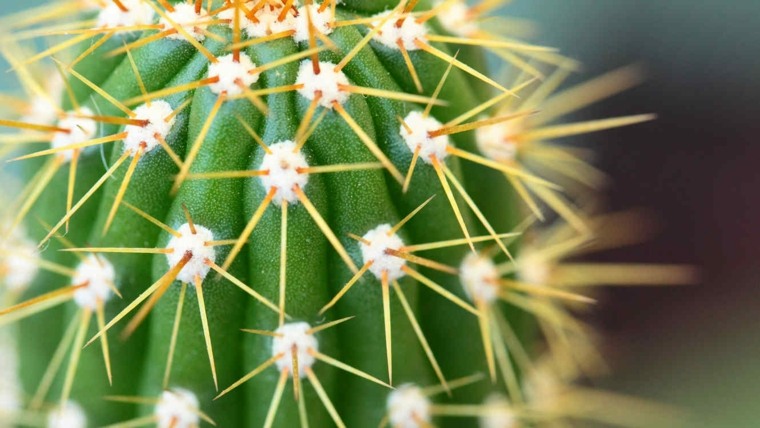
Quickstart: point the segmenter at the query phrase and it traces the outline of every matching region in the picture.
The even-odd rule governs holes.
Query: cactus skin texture
[[[21,387],[29,399],[0,415],[13,423],[58,427],[115,426],[226,427],[432,426],[516,426],[533,420],[525,390],[540,324],[547,338],[567,329],[586,349],[588,340],[561,303],[585,304],[592,299],[563,288],[545,265],[569,253],[510,259],[530,213],[556,212],[562,231],[549,244],[566,244],[570,253],[597,233],[587,213],[573,208],[558,184],[580,183],[584,189],[600,174],[562,146],[538,146],[542,141],[646,121],[646,115],[543,127],[547,121],[633,85],[636,72],[627,69],[591,82],[580,95],[563,104],[548,98],[574,64],[550,49],[512,41],[472,27],[497,1],[470,8],[457,0],[432,4],[423,0],[263,1],[73,0],[20,15],[11,28],[79,22],[65,41],[34,57],[15,46],[3,50],[30,96],[52,105],[52,119],[20,111],[0,125],[19,130],[18,144],[4,144],[4,175],[20,182],[19,190],[4,197],[0,274],[7,286],[0,325],[15,323]],[[486,49],[498,53],[522,73],[508,90],[484,65]],[[689,283],[692,274],[684,267],[666,266],[654,272],[640,267],[654,282]],[[564,157],[565,170],[540,161],[542,149]],[[540,84],[529,58],[556,70]],[[21,288],[10,286],[25,268],[33,273]],[[44,63],[48,66],[45,80],[32,72]],[[609,276],[576,285],[614,282]],[[25,141],[48,142],[47,152]],[[521,102],[515,93],[532,85]],[[544,103],[552,117],[541,120]],[[63,85],[48,85],[59,75]]]

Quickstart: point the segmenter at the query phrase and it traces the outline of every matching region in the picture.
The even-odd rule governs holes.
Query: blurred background
[[[539,43],[560,48],[563,54],[581,61],[586,68],[576,81],[634,62],[642,64],[648,72],[646,84],[578,113],[577,120],[649,112],[658,113],[658,120],[647,124],[592,135],[583,139],[599,149],[601,167],[615,179],[608,196],[612,209],[646,206],[655,209],[663,223],[662,232],[651,243],[607,254],[609,260],[691,262],[703,267],[703,283],[690,287],[605,289],[595,316],[604,336],[604,351],[615,373],[602,384],[608,388],[682,406],[692,412],[695,427],[760,427],[760,284],[760,168],[760,12],[760,0],[662,0],[515,0],[504,12],[537,22]]]
[[[540,30],[534,41],[557,48],[584,64],[584,72],[570,80],[578,82],[626,64],[641,63],[648,72],[647,84],[575,114],[575,120],[651,112],[659,114],[655,122],[584,137],[582,142],[592,144],[600,153],[600,165],[615,181],[608,195],[611,208],[651,207],[660,215],[663,227],[657,238],[646,244],[609,253],[604,258],[621,261],[693,263],[703,267],[703,282],[696,286],[665,288],[621,288],[604,290],[594,318],[604,334],[603,350],[615,373],[601,383],[603,387],[684,407],[694,416],[694,427],[760,427],[760,329],[760,166],[760,26],[760,0],[515,0],[504,12],[535,22]],[[5,1],[0,6],[0,14],[42,3],[38,0]],[[0,79],[0,90],[9,89],[12,79]]]

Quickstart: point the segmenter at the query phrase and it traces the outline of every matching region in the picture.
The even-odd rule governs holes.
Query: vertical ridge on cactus
[[[653,119],[652,114],[555,125],[556,118],[634,85],[640,78],[633,68],[619,70],[568,92],[553,95],[575,64],[550,48],[532,45],[485,29],[481,21],[504,2],[487,0],[471,6],[462,1],[390,0],[66,0],[6,18],[3,51],[28,98],[14,98],[0,120],[1,177],[19,181],[0,196],[0,280],[4,287],[0,327],[15,323],[20,379],[0,405],[0,417],[20,424],[28,418],[55,427],[335,426],[427,427],[433,424],[511,427],[516,423],[584,416],[548,407],[528,391],[542,335],[554,361],[572,374],[584,373],[574,355],[591,355],[592,334],[572,309],[593,303],[590,286],[611,283],[689,283],[695,277],[689,266],[588,264],[559,262],[604,240],[595,211],[577,207],[606,177],[587,162],[585,153],[556,141],[560,138],[640,123]],[[497,77],[484,63],[486,54],[502,59],[520,75],[511,82]],[[49,45],[38,53],[29,52],[27,39],[38,39]]]

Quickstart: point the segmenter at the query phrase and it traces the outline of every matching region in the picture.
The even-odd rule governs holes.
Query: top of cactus
[[[282,4],[257,2],[251,11],[253,13],[239,13],[240,28],[244,30],[248,37],[253,38],[258,38],[280,33],[293,32],[296,25],[296,19],[291,12],[283,12],[283,8]],[[219,19],[228,20],[230,28],[234,27],[235,12],[235,8],[229,8],[224,10],[217,15]]]
[[[180,388],[174,388],[174,389],[163,391],[155,407],[155,415],[157,419],[157,426],[160,428],[189,428],[199,426],[200,421],[199,408],[199,401],[195,394],[188,390]]]
[[[431,408],[431,404],[428,398],[418,386],[411,384],[403,384],[389,394],[387,401],[387,407],[389,414],[390,425],[399,428],[415,428],[428,425],[432,422]]]

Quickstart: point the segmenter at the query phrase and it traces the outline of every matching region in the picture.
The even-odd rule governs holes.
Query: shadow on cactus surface
[[[552,48],[523,42],[524,24],[492,14],[506,2],[328,0],[321,2],[285,0],[215,1],[69,0],[2,17],[2,52],[21,88],[3,96],[1,155],[4,185],[0,253],[3,376],[0,417],[8,425],[61,427],[324,426],[535,426],[587,420],[626,426],[673,425],[682,417],[676,409],[582,386],[605,366],[594,348],[595,334],[580,316],[594,305],[594,287],[602,285],[680,285],[696,281],[690,266],[579,262],[579,255],[639,241],[647,236],[645,214],[600,212],[595,193],[608,179],[592,165],[589,151],[563,143],[564,138],[650,121],[651,113],[569,123],[564,116],[639,83],[640,71],[629,66],[566,90],[562,83],[579,65]]]

